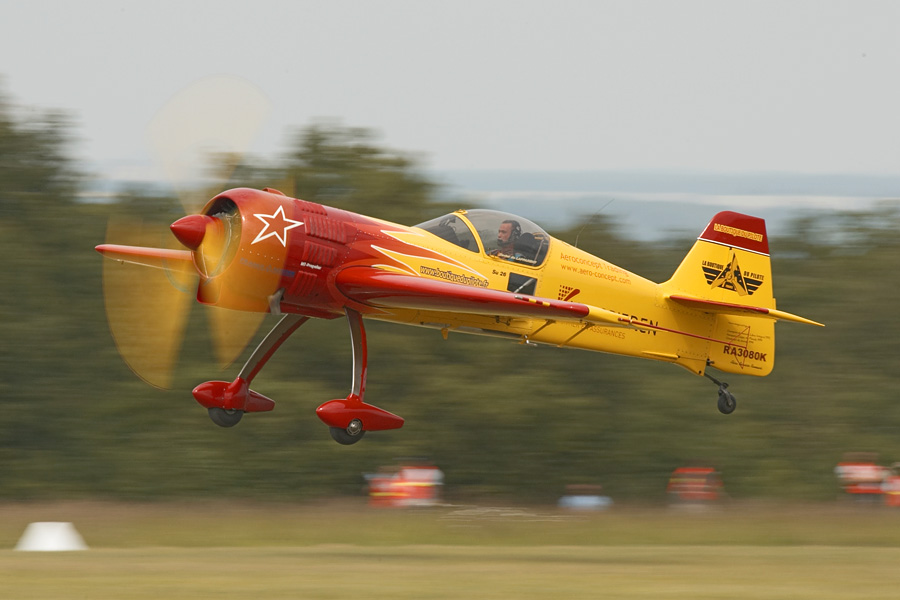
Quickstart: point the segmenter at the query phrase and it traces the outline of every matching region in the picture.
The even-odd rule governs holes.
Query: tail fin
[[[663,284],[670,294],[680,294],[713,301],[747,304],[763,308],[775,308],[768,242],[764,219],[727,211],[716,214],[712,219],[669,281]]]
[[[709,364],[722,371],[766,376],[771,370],[774,360],[774,321],[781,319],[818,325],[819,323],[776,309],[767,236],[764,219],[727,211],[714,216],[669,281],[661,284],[666,300],[684,307],[715,315],[708,356]]]

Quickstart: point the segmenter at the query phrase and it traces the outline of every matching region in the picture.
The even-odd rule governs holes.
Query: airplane
[[[280,320],[254,350],[233,381],[208,381],[193,388],[193,396],[219,427],[234,427],[246,413],[272,411],[275,401],[249,388],[255,377],[283,343],[310,318],[347,318],[353,353],[352,384],[348,396],[323,403],[315,411],[339,444],[356,444],[366,432],[401,428],[404,419],[365,401],[368,357],[364,320],[371,319],[440,330],[445,340],[451,332],[501,337],[519,343],[589,350],[671,363],[718,385],[718,411],[730,415],[737,404],[726,383],[707,372],[711,368],[724,373],[766,376],[772,371],[775,357],[774,323],[781,320],[822,326],[814,321],[777,309],[764,219],[729,211],[716,213],[669,280],[657,284],[556,238],[526,218],[488,209],[459,210],[410,227],[291,197],[275,189],[234,188],[216,195],[199,213],[180,218],[169,227],[183,249],[103,244],[95,248],[108,259],[167,270],[189,269],[199,277],[196,299],[199,303],[242,311],[282,315]]]

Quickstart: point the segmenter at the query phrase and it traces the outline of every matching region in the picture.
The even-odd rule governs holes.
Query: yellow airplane
[[[192,394],[219,426],[235,425],[245,413],[272,410],[274,402],[248,386],[277,348],[309,318],[348,317],[354,358],[352,389],[348,397],[325,402],[316,411],[338,443],[353,444],[367,431],[400,428],[404,419],[364,402],[367,361],[364,318],[438,329],[445,338],[452,332],[499,336],[521,343],[584,349],[672,363],[718,384],[718,409],[728,415],[737,404],[727,385],[708,373],[710,367],[722,372],[762,376],[770,374],[775,360],[774,325],[776,320],[821,324],[777,309],[764,219],[731,212],[716,213],[668,282],[654,283],[553,237],[530,220],[494,210],[461,210],[409,227],[289,197],[274,189],[254,190],[243,188],[226,191],[209,201],[201,213],[177,220],[170,228],[185,250],[103,244],[96,249],[110,259],[176,271],[191,270],[199,277],[197,298],[200,303],[238,310],[285,315],[248,359],[234,382],[212,381],[197,386]],[[123,352],[124,359],[139,373],[141,361]]]

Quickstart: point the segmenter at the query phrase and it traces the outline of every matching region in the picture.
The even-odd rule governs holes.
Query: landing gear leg
[[[400,428],[404,422],[402,418],[389,412],[364,402],[367,370],[367,351],[366,336],[362,315],[353,309],[345,308],[349,324],[353,354],[353,373],[350,393],[346,398],[332,400],[319,406],[316,411],[317,415],[329,428],[331,436],[335,441],[343,445],[350,445],[359,441],[367,431],[374,431]]]
[[[717,401],[718,410],[723,414],[731,414],[736,409],[736,399],[734,395],[727,390],[729,384],[718,380],[707,373],[704,375],[713,382],[718,385],[718,403]]]
[[[309,317],[293,314],[288,314],[283,317],[269,333],[254,351],[241,370],[238,377],[250,383],[275,352],[288,338],[293,333],[309,319]]]
[[[193,394],[198,403],[207,408],[212,422],[222,427],[232,427],[238,423],[245,412],[256,412],[269,411],[274,408],[274,401],[248,388],[252,380],[275,352],[309,317],[289,313],[283,317],[254,351],[233,382],[216,381],[206,382],[193,389]]]

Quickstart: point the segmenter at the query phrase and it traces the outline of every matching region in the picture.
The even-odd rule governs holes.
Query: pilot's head
[[[501,246],[512,244],[516,241],[521,234],[521,226],[516,220],[506,220],[501,223],[498,232],[498,241]]]

